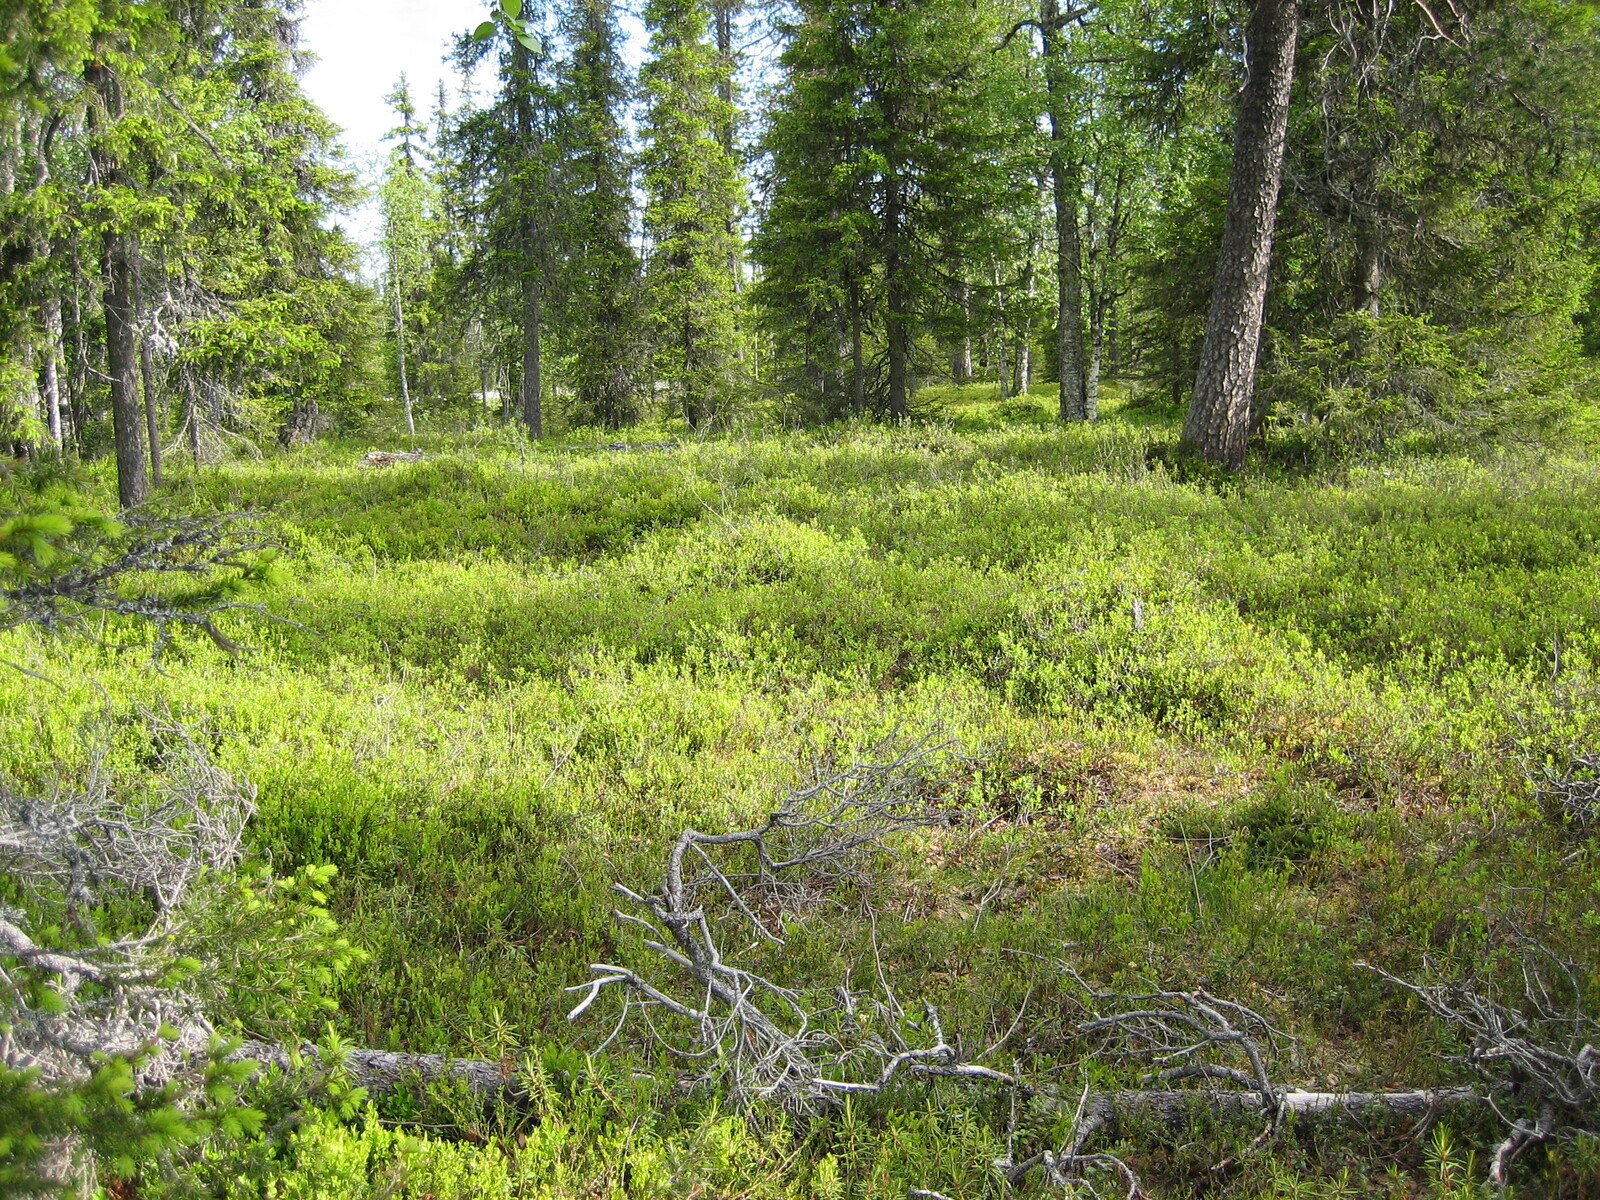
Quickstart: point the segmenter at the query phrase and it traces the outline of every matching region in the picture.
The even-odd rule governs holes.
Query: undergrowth
[[[1593,836],[1537,802],[1534,781],[1594,750],[1600,733],[1600,463],[1580,449],[1384,459],[1293,476],[1267,467],[1220,486],[1175,480],[1154,453],[1172,434],[1159,418],[1115,410],[1096,427],[1065,429],[976,392],[947,395],[944,422],[733,436],[636,451],[577,441],[530,447],[501,432],[424,438],[425,461],[363,468],[361,446],[339,443],[181,477],[165,502],[199,511],[248,510],[288,549],[291,577],[268,600],[287,622],[230,624],[243,656],[181,638],[155,668],[112,627],[99,645],[7,633],[0,656],[44,677],[0,673],[0,756],[23,778],[82,762],[82,721],[100,710],[125,718],[124,756],[140,755],[138,706],[162,702],[221,731],[217,757],[260,788],[252,852],[283,873],[308,863],[338,866],[333,910],[369,958],[343,984],[336,1033],[359,1044],[539,1063],[527,1109],[491,1115],[446,1095],[385,1097],[363,1117],[317,1116],[213,1190],[264,1196],[903,1196],[909,1186],[969,1197],[994,1194],[1007,1123],[1005,1099],[952,1088],[885,1096],[813,1122],[731,1111],[679,1086],[674,1065],[616,1049],[590,1060],[616,1014],[563,1019],[589,962],[649,963],[610,915],[613,882],[646,888],[672,835],[757,820],[817,759],[857,753],[896,732],[950,737],[960,820],[895,846],[872,887],[809,909],[773,962],[794,985],[889,982],[936,1004],[969,1052],[1017,1028],[998,1054],[1029,1072],[1082,1081],[1063,960],[1102,986],[1198,985],[1268,1013],[1297,1039],[1283,1073],[1297,1085],[1370,1090],[1457,1082],[1452,1035],[1354,961],[1407,972],[1504,969],[1523,930],[1599,972]],[[1495,1125],[1362,1135],[1304,1131],[1238,1157],[1256,1131],[1221,1129],[1184,1145],[1136,1137],[1121,1148],[1157,1195],[1476,1196]],[[1592,1147],[1529,1154],[1514,1183],[1519,1195],[1600,1196]]]

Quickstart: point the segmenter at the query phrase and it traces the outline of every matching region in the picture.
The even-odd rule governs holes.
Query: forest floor
[[[850,986],[932,1003],[968,1055],[1011,1033],[990,1061],[1077,1090],[1139,1071],[1087,1058],[1075,1029],[1086,998],[1063,964],[1104,989],[1195,988],[1251,1006],[1290,1035],[1272,1069],[1286,1085],[1373,1091],[1469,1082],[1455,1034],[1358,960],[1416,979],[1480,977],[1514,985],[1530,937],[1600,978],[1600,887],[1594,830],[1540,796],[1539,782],[1600,748],[1600,459],[1578,447],[1382,457],[1318,470],[1261,466],[1224,485],[1176,482],[1149,452],[1174,438],[1172,423],[1112,406],[1095,428],[1054,426],[1043,396],[1002,405],[976,388],[939,395],[944,418],[898,429],[857,426],[608,451],[600,437],[530,449],[501,432],[422,437],[423,461],[361,466],[373,442],[331,444],[178,476],[168,502],[190,510],[247,510],[289,550],[290,579],[263,599],[291,624],[237,619],[242,658],[182,638],[152,670],[141,653],[7,634],[0,655],[55,681],[0,672],[0,755],[19,772],[82,761],[81,723],[97,710],[123,714],[137,755],[135,705],[166,705],[217,730],[220,759],[260,789],[252,854],[279,867],[336,864],[333,910],[369,958],[339,985],[337,1033],[352,1044],[540,1063],[538,1093],[521,1112],[488,1111],[445,1096],[387,1097],[364,1125],[320,1118],[238,1184],[240,1195],[588,1196],[895,1197],[920,1188],[970,1200],[1002,1190],[990,1163],[1007,1150],[1008,1098],[958,1083],[912,1085],[809,1119],[732,1111],[678,1085],[677,1068],[625,1040],[590,1060],[618,1019],[605,997],[574,1023],[565,1018],[594,961],[659,972],[637,936],[613,920],[613,882],[648,891],[676,834],[753,825],[819,763],[865,755],[889,737],[951,742],[934,767],[951,823],[896,839],[869,884],[825,896],[786,919],[787,945],[751,959],[792,988]],[[1115,1143],[1154,1196],[1477,1196],[1499,1121],[1453,1115],[1426,1128],[1290,1129],[1252,1153],[1253,1125]],[[1582,1145],[1531,1150],[1515,1169],[1518,1196],[1600,1197],[1600,1155]],[[1030,1116],[1009,1137],[1044,1145],[1061,1130]]]

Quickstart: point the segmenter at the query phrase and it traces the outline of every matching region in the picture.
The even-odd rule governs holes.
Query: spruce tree
[[[822,334],[792,347],[811,357],[834,357],[834,365],[814,374],[823,385],[847,351],[858,390],[867,371],[857,349],[866,326],[881,330],[883,357],[882,407],[892,419],[909,416],[917,339],[935,324],[949,301],[952,263],[994,261],[1021,222],[1004,219],[1030,203],[1029,157],[1033,125],[1016,49],[1000,41],[1001,9],[964,0],[871,0],[805,0],[783,56],[784,82],[769,134],[768,215],[758,251],[769,280],[763,294],[786,329],[817,328],[819,309],[832,315]],[[818,356],[816,337],[836,336],[840,354]]]
[[[492,19],[484,21],[458,44],[458,64],[469,71],[490,53],[496,54],[499,90],[488,107],[464,114],[453,130],[452,147],[460,168],[452,181],[455,210],[472,231],[473,248],[463,264],[463,276],[487,321],[495,328],[523,422],[533,438],[543,435],[545,309],[551,297],[562,211],[555,140],[557,100],[549,70],[550,46],[543,32],[544,10],[519,0],[501,0]]]
[[[646,197],[645,229],[651,245],[647,282],[656,370],[675,390],[682,415],[695,428],[725,416],[732,398],[737,332],[736,270],[741,256],[735,229],[740,191],[739,170],[732,143],[737,114],[731,100],[731,61],[709,37],[712,13],[704,0],[648,0],[643,15],[651,32],[650,57],[640,76],[646,103],[643,162]]]
[[[637,419],[638,261],[631,240],[631,173],[622,116],[629,86],[620,53],[615,7],[609,0],[571,0],[563,13],[562,32],[570,50],[562,81],[561,171],[568,205],[564,233],[565,259],[560,300],[561,342],[570,363],[567,369],[579,417],[614,429]]]

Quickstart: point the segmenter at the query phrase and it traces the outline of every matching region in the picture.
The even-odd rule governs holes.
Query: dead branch
[[[848,1092],[881,1090],[906,1073],[1009,1081],[1010,1076],[961,1060],[930,1007],[919,1021],[908,1017],[890,995],[871,1005],[877,1029],[846,1044],[827,1027],[829,1015],[857,1016],[855,995],[842,988],[840,1004],[818,1007],[817,1001],[725,958],[718,927],[739,929],[765,943],[782,944],[782,919],[810,899],[826,896],[844,883],[865,883],[867,861],[895,834],[949,820],[928,803],[929,768],[950,746],[923,741],[909,745],[883,744],[869,761],[825,772],[787,797],[759,826],[726,834],[684,830],[668,853],[659,890],[647,896],[619,883],[615,888],[633,910],[614,913],[620,924],[642,931],[642,945],[670,969],[668,980],[654,983],[629,967],[605,963],[592,964],[593,978],[568,990],[582,995],[568,1017],[577,1020],[606,991],[621,991],[622,1009],[606,1046],[632,1024],[643,1024],[647,1041],[700,1068],[700,1078],[726,1077],[741,1103],[769,1097],[804,1109]],[[677,1020],[674,1033],[655,1023],[659,1014]]]
[[[141,1083],[157,1087],[187,1072],[190,1060],[207,1052],[215,1036],[195,993],[174,983],[175,941],[183,922],[182,909],[203,876],[232,867],[240,855],[243,826],[254,811],[254,790],[215,766],[195,732],[163,715],[144,713],[142,717],[161,751],[164,769],[143,788],[128,788],[113,777],[103,741],[91,746],[90,763],[82,786],[30,797],[0,783],[0,870],[15,880],[34,918],[58,916],[78,934],[68,946],[41,945],[29,931],[29,913],[0,905],[0,1000],[9,1011],[0,1039],[0,1064],[13,1070],[37,1070],[46,1085],[85,1079],[107,1055],[138,1060]],[[112,892],[144,898],[152,915],[141,930],[113,939],[96,936],[89,913]]]
[[[218,628],[214,618],[225,612],[243,610],[281,621],[262,605],[237,599],[238,583],[251,577],[264,556],[279,548],[266,534],[240,525],[238,515],[161,518],[139,514],[124,515],[120,529],[82,523],[74,530],[59,559],[18,586],[0,589],[0,630],[30,623],[51,632],[82,629],[92,615],[130,617],[149,622],[155,629],[154,657],[159,658],[177,625],[197,629],[229,654],[237,654],[240,648]],[[173,585],[163,590],[151,590],[156,578]]]
[[[1600,754],[1576,755],[1561,772],[1547,768],[1535,792],[1537,800],[1555,810],[1580,829],[1586,829],[1600,823]]]
[[[1600,1136],[1600,1022],[1586,1013],[1581,971],[1534,939],[1523,938],[1523,993],[1515,1007],[1498,1001],[1486,981],[1474,980],[1420,984],[1361,961],[1354,964],[1417,996],[1434,1015],[1466,1036],[1469,1049],[1459,1059],[1489,1084],[1492,1105],[1510,1129],[1491,1159],[1491,1181],[1504,1188],[1514,1159],[1532,1145],[1581,1134]]]

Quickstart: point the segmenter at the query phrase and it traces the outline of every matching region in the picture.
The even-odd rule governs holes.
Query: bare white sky
[[[460,81],[458,73],[444,60],[453,35],[467,31],[484,19],[489,7],[485,0],[306,0],[301,28],[301,44],[319,59],[302,81],[308,94],[345,132],[345,144],[359,162],[380,148],[383,137],[396,123],[384,100],[402,72],[408,76],[416,104],[424,114],[431,111],[437,83],[443,78],[455,93]]]
[[[318,59],[301,81],[308,95],[344,132],[343,143],[366,182],[374,182],[381,167],[385,135],[397,124],[393,113],[385,101],[402,72],[407,76],[416,106],[423,117],[431,117],[440,80],[450,88],[452,106],[460,101],[461,76],[445,58],[456,35],[474,28],[491,13],[491,0],[304,0],[300,45]],[[623,4],[621,18],[628,60],[637,63],[642,56],[644,34],[633,4]],[[377,213],[370,202],[341,222],[359,240],[371,245],[378,232]],[[492,83],[485,79],[478,82],[480,89]]]

